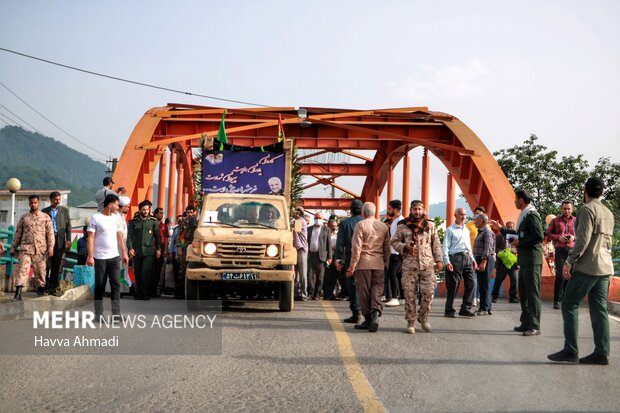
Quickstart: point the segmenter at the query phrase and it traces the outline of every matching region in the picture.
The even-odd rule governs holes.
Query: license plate
[[[253,272],[225,272],[221,274],[222,280],[257,280],[258,278],[258,274]]]

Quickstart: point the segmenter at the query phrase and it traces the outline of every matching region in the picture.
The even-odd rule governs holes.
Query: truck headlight
[[[216,253],[217,249],[217,247],[215,243],[210,243],[212,242],[204,244],[203,250],[204,254],[208,255],[212,255]]]
[[[279,251],[279,249],[277,245],[271,244],[272,245],[268,245],[266,249],[266,255],[269,257],[275,257],[278,255]]]

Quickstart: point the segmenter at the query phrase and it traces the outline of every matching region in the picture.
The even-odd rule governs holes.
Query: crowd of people
[[[94,194],[98,205],[97,211],[83,228],[83,237],[77,241],[77,264],[95,267],[95,311],[98,316],[103,314],[102,298],[109,283],[113,315],[120,315],[121,280],[133,286],[131,290],[135,299],[146,300],[159,297],[166,291],[180,299],[184,298],[185,253],[192,240],[193,232],[197,226],[196,209],[192,206],[187,207],[183,215],[176,217],[176,225],[172,225],[169,218],[164,219],[163,207],[152,210],[152,203],[146,199],[138,205],[138,211],[131,219],[127,216],[131,202],[123,187],[113,190],[113,179],[105,176],[102,187]],[[62,195],[55,191],[50,194],[50,206],[39,211],[39,198],[36,194],[29,197],[30,211],[22,216],[18,222],[10,253],[20,259],[16,277],[14,301],[22,301],[22,291],[27,284],[31,265],[34,272],[38,295],[50,294],[61,295],[59,281],[62,261],[71,246],[71,225],[68,207],[60,205]],[[165,285],[167,264],[172,267],[174,285]],[[134,283],[129,275],[130,265],[133,270]]]
[[[352,315],[344,320],[357,328],[376,333],[384,306],[405,305],[406,333],[414,334],[417,321],[425,332],[433,331],[428,318],[437,282],[436,273],[445,269],[446,298],[444,317],[457,318],[454,302],[461,281],[464,287],[458,317],[490,315],[506,276],[510,281],[508,301],[521,305],[520,323],[513,330],[529,337],[541,335],[541,280],[544,241],[553,244],[555,276],[553,307],[562,310],[565,341],[563,350],[548,356],[551,361],[575,363],[608,364],[610,341],[607,307],[607,295],[613,267],[611,249],[614,225],[614,215],[600,202],[605,182],[593,176],[585,183],[583,204],[574,218],[572,201],[564,200],[560,206],[561,214],[549,220],[545,229],[528,190],[515,191],[515,206],[521,211],[516,221],[500,222],[490,219],[482,205],[475,208],[473,221],[467,222],[465,208],[457,208],[454,213],[454,223],[447,228],[442,242],[421,201],[411,201],[409,217],[402,217],[402,201],[390,200],[385,221],[376,220],[376,204],[352,199],[349,217],[339,222],[334,214],[326,222],[322,212],[316,212],[312,223],[302,207],[295,208],[293,244],[297,251],[297,264],[295,268],[295,300],[348,300]],[[161,296],[164,291],[165,263],[171,263],[174,274],[174,297],[184,299],[185,256],[197,225],[196,208],[189,206],[173,227],[160,208],[152,209],[152,203],[146,199],[138,205],[139,210],[131,219],[127,219],[130,201],[121,188],[117,192],[112,190],[113,180],[107,176],[96,196],[98,211],[84,228],[84,236],[78,243],[78,263],[95,267],[95,314],[103,315],[102,301],[107,281],[111,286],[112,316],[120,316],[121,273],[127,274],[130,259],[135,276],[134,297],[139,301]],[[39,295],[57,292],[61,259],[72,243],[69,210],[60,204],[60,193],[51,192],[49,207],[39,211],[39,197],[33,194],[29,199],[30,211],[22,216],[17,225],[10,253],[19,257],[14,300],[19,302],[32,265]],[[595,352],[589,356],[578,359],[577,332],[579,303],[587,296],[594,334]],[[495,282],[491,290],[490,283],[495,272]]]
[[[541,279],[543,260],[543,245],[547,244],[554,253],[555,278],[553,308],[563,310],[565,342],[563,350],[548,357],[554,361],[593,364],[607,364],[609,360],[609,329],[606,303],[610,277],[613,272],[611,250],[614,222],[613,214],[600,201],[604,187],[603,180],[592,177],[585,183],[583,204],[575,218],[572,201],[561,201],[559,217],[548,217],[546,228],[532,201],[532,195],[526,190],[516,190],[515,205],[521,212],[515,221],[500,222],[489,218],[484,207],[475,207],[473,219],[468,223],[465,208],[457,208],[454,213],[454,223],[445,230],[441,243],[434,222],[429,219],[421,201],[412,201],[408,218],[401,216],[402,202],[392,199],[387,206],[387,217],[383,222],[375,219],[376,207],[372,202],[351,201],[350,216],[338,223],[334,215],[326,223],[321,212],[316,212],[313,224],[301,206],[295,209],[294,246],[299,254],[295,277],[295,300],[348,300],[352,315],[343,321],[361,329],[376,333],[384,306],[405,305],[406,333],[414,334],[417,321],[426,332],[432,331],[428,316],[437,284],[437,273],[445,269],[446,298],[444,316],[450,318],[492,315],[492,305],[497,302],[505,279],[509,278],[510,284],[506,295],[509,303],[519,303],[521,308],[520,322],[513,330],[528,338],[541,335]],[[594,333],[595,351],[589,356],[577,358],[577,326],[578,306],[587,295]],[[464,287],[459,313],[453,306],[461,282]]]

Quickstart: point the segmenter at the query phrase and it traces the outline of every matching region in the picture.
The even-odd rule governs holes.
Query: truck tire
[[[279,298],[279,307],[280,311],[289,312],[294,308],[294,281],[286,281],[280,283]],[[286,265],[281,267],[284,270],[288,270],[293,271],[293,265]]]
[[[199,290],[200,284],[199,286],[200,281],[187,279],[185,281],[185,287],[186,291],[185,292],[186,306],[188,311],[195,311],[199,309]]]

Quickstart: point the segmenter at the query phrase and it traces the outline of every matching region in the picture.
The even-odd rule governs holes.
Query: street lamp
[[[14,227],[15,204],[15,194],[21,187],[21,182],[16,178],[11,178],[7,180],[6,187],[7,189],[11,194],[12,201],[11,206],[11,227]]]

